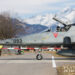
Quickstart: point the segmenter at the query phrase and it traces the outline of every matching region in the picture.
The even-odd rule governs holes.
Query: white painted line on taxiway
[[[56,68],[56,64],[54,58],[54,56],[52,56],[52,67],[55,68]]]

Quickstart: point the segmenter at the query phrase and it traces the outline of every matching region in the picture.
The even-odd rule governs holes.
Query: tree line
[[[14,20],[11,16],[10,18],[10,15],[6,14],[0,14],[0,39],[6,39],[15,37],[15,36],[17,33],[18,29],[16,27],[16,17]],[[17,18],[17,20],[18,20],[18,19]]]

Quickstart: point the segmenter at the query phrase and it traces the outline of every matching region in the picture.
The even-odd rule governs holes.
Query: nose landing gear
[[[42,54],[37,54],[36,59],[38,60],[42,60],[43,58]]]
[[[38,50],[38,54],[36,56],[37,61],[38,60],[42,60],[43,59],[43,55],[41,54],[42,50],[43,49],[38,49],[37,52]]]

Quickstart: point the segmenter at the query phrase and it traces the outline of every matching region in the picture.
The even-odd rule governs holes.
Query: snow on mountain
[[[69,19],[70,24],[75,23],[75,10],[70,13],[71,14],[66,15],[66,18]]]
[[[70,7],[68,7],[64,8],[62,11],[61,9],[59,13],[57,13],[57,14],[62,16],[70,14],[74,9]]]
[[[55,24],[62,25],[60,24],[59,24],[55,21],[51,18],[53,18],[55,14],[47,14],[43,15],[38,15],[34,17],[26,19],[24,19],[24,23],[25,22],[29,24],[34,25],[38,24],[50,27],[50,26]],[[69,7],[65,8],[59,12],[56,13],[56,16],[60,18],[58,19],[60,19],[64,22],[68,24],[75,23],[75,9],[73,9]]]
[[[56,16],[60,17],[60,19],[68,24],[70,24],[75,23],[75,9],[73,8],[68,7],[64,9],[60,12],[56,14],[58,15]]]
[[[31,25],[36,24],[34,25],[38,24],[46,26],[48,26],[52,25],[55,21],[52,19],[54,15],[52,14],[47,14],[45,15],[40,16],[42,15],[40,15],[30,18],[24,20],[24,22],[28,23],[29,24],[33,24]]]

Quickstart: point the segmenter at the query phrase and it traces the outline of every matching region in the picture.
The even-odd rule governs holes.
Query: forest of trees
[[[0,14],[0,39],[6,39],[11,38],[15,36],[17,32],[16,25],[16,21],[15,21],[11,18],[9,14]]]

